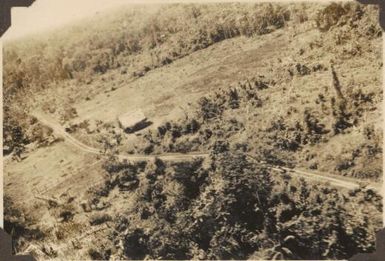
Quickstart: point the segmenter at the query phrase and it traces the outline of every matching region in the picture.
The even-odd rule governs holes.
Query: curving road
[[[50,127],[57,136],[61,136],[65,141],[82,151],[89,153],[100,155],[107,155],[99,149],[91,147],[83,143],[75,138],[65,131],[65,128],[59,124],[55,122],[53,118],[41,112],[34,112],[32,115],[42,124],[48,127]],[[207,153],[190,153],[186,154],[180,153],[167,153],[158,155],[152,154],[153,155],[137,154],[119,154],[115,156],[121,159],[126,159],[132,161],[141,161],[151,159],[158,158],[165,161],[176,161],[189,159],[194,158],[205,158],[210,155]]]
[[[269,165],[268,167],[273,170],[282,173],[290,173],[290,175],[321,183],[326,183],[336,187],[347,189],[355,189],[364,185],[368,188],[382,194],[382,184],[371,182],[365,182],[356,180],[352,178],[348,178],[336,175],[332,175],[330,174],[297,169],[293,169],[279,166],[273,166]],[[34,112],[32,115],[38,119],[42,124],[51,128],[55,134],[63,137],[65,141],[83,151],[89,153],[100,155],[106,155],[100,150],[89,146],[76,139],[66,132],[63,126],[55,122],[55,120],[41,112]],[[210,155],[207,153],[188,153],[184,154],[180,153],[165,153],[167,154],[152,155],[128,154],[124,155],[120,154],[116,156],[120,159],[124,159],[132,161],[140,161],[158,158],[165,161],[181,161],[193,158],[206,158]],[[250,155],[249,158],[258,161]]]

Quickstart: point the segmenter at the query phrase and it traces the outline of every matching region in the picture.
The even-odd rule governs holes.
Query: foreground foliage
[[[247,155],[239,151],[231,151],[223,149],[213,151],[208,168],[203,167],[201,160],[168,165],[157,159],[154,163],[134,165],[108,162],[107,169],[110,176],[109,180],[116,180],[115,175],[134,177],[138,180],[137,186],[131,188],[135,204],[115,219],[115,230],[111,236],[123,249],[113,254],[121,258],[136,259],[148,258],[153,259],[337,259],[347,258],[359,252],[370,252],[374,250],[375,231],[381,227],[381,214],[382,208],[381,197],[370,190],[360,189],[348,193],[321,185],[312,185],[302,180],[291,179],[289,175],[278,175],[249,159]]]

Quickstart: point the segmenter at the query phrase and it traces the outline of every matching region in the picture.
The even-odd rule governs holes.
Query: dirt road
[[[332,175],[327,173],[313,172],[313,171],[294,169],[279,166],[273,166],[269,165],[268,167],[273,170],[282,173],[290,173],[290,175],[321,183],[326,183],[332,186],[347,189],[354,189],[358,188],[362,185],[366,185],[366,188],[371,189],[381,194],[382,183],[373,183],[359,181],[352,178],[348,178],[336,175]],[[55,134],[61,136],[65,141],[83,151],[99,155],[106,155],[100,150],[89,146],[79,141],[66,132],[64,128],[53,119],[47,115],[41,112],[34,112],[33,116],[37,118],[42,124],[51,128]],[[133,154],[127,155],[117,155],[118,158],[122,160],[136,161],[140,161],[158,158],[165,161],[181,161],[194,158],[206,158],[210,155],[207,153],[188,153],[184,154],[180,153],[166,153],[168,154],[152,155],[137,155]],[[250,158],[256,160],[251,155]]]
[[[320,174],[313,172],[306,171],[297,169],[292,169],[284,167],[269,167],[276,171],[284,171],[292,175],[293,175],[317,182],[328,183],[333,186],[348,189],[350,190],[359,188],[361,185],[365,185],[367,189],[371,189],[377,192],[377,193],[381,193],[381,183],[378,184],[354,180],[351,178],[347,178],[339,176],[324,173]]]
[[[79,149],[85,152],[99,155],[104,156],[107,155],[99,149],[91,147],[83,143],[75,138],[65,131],[65,128],[59,124],[55,122],[53,118],[41,112],[35,112],[31,114],[37,118],[40,123],[48,127],[50,127],[57,136],[61,136],[65,141]],[[123,153],[115,156],[122,160],[125,159],[131,161],[141,161],[156,158],[166,161],[180,161],[193,158],[206,157],[210,154],[206,153],[190,153],[186,154],[180,153],[168,153],[164,154],[158,155],[126,154],[124,156]]]

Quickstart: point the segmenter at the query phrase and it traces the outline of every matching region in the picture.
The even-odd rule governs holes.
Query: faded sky
[[[98,12],[113,8],[117,8],[122,5],[139,1],[123,0],[37,0],[28,8],[22,7],[12,8],[12,26],[4,35],[4,40],[13,39],[31,34],[40,32],[62,26],[71,22],[94,15]]]
[[[22,37],[30,34],[37,33],[63,26],[74,21],[94,15],[98,12],[102,12],[109,9],[116,8],[122,5],[136,3],[154,3],[187,2],[231,2],[235,0],[37,0],[28,8],[22,7],[12,8],[12,27],[7,31],[3,37],[4,40]],[[239,2],[282,2],[285,0],[236,0]],[[304,0],[286,0],[292,2],[301,2]],[[312,1],[327,2],[332,0],[314,0]],[[340,2],[345,0],[336,0]]]

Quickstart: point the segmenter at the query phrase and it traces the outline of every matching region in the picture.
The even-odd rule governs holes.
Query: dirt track
[[[364,182],[359,181],[349,178],[323,173],[318,173],[296,169],[292,169],[284,167],[273,166],[269,166],[270,169],[280,172],[285,172],[300,178],[322,183],[327,183],[333,186],[346,189],[355,189],[360,187]],[[106,155],[98,149],[89,146],[79,141],[66,132],[64,128],[50,117],[41,112],[34,112],[33,116],[37,118],[42,124],[52,128],[54,133],[62,137],[67,142],[78,149],[88,153],[91,153],[99,155]],[[181,161],[193,158],[205,158],[210,155],[207,153],[188,153],[184,154],[180,153],[166,153],[168,154],[152,155],[142,155],[138,154],[124,155],[121,154],[116,156],[121,160],[125,159],[131,161],[140,161],[157,158],[166,161]],[[381,184],[375,183],[370,183],[366,182],[365,184],[367,188],[372,189],[380,193],[381,191]],[[250,158],[254,159],[251,155]]]
[[[52,118],[45,114],[40,112],[34,112],[33,115],[35,117],[44,125],[50,127],[56,135],[61,136],[65,141],[81,150],[85,152],[91,153],[99,155],[105,155],[105,153],[98,149],[89,146],[85,144],[73,137],[68,133],[65,130],[61,125],[55,122]],[[156,157],[165,161],[175,161],[189,159],[197,157],[206,157],[209,155],[206,153],[191,153],[187,154],[177,153],[166,153],[168,154],[154,155],[143,155],[137,154],[115,155],[120,159],[126,159],[130,161],[140,161],[145,160],[152,159]]]

